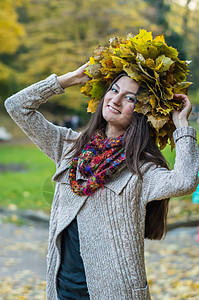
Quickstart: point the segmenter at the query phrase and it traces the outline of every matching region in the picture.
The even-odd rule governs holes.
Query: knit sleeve
[[[37,109],[41,104],[46,102],[49,98],[57,94],[61,94],[65,91],[60,85],[55,74],[52,75],[43,80],[28,87],[8,98],[5,102],[5,106],[7,110],[11,117],[32,141],[51,159],[56,163],[60,160],[63,150],[64,139],[73,139],[77,137],[78,133],[64,127],[57,126],[46,120],[42,114],[37,111]]]
[[[145,202],[149,202],[154,200],[158,200],[186,195],[194,192],[197,186],[198,182],[199,156],[198,148],[196,140],[196,133],[194,128],[189,126],[187,127],[183,127],[176,129],[173,135],[176,146],[176,155],[174,167],[171,171],[165,168],[152,166],[148,170],[143,177],[143,183],[142,196]]]

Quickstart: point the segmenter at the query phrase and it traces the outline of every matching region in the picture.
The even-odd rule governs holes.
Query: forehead
[[[119,86],[120,89],[125,90],[131,91],[133,92],[137,92],[138,88],[139,88],[139,84],[134,80],[131,78],[127,76],[122,76],[122,77],[118,79],[115,83],[115,84]]]

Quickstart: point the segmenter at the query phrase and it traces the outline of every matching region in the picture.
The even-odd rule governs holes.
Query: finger
[[[88,67],[89,65],[90,64],[86,63],[79,68],[84,69]]]
[[[177,101],[182,103],[184,107],[188,105],[192,106],[191,105],[191,104],[190,100],[188,96],[183,94],[174,94],[174,95],[173,99]]]
[[[83,84],[92,79],[86,74],[84,74],[84,77],[83,75],[81,83]]]
[[[86,82],[90,80],[91,78],[88,76],[87,76],[84,81]]]
[[[87,67],[88,65],[89,67],[89,62],[86,62],[83,66]]]
[[[180,96],[185,97],[183,96],[188,97],[188,95],[181,93],[174,93],[174,97],[177,96],[177,97]]]
[[[189,97],[187,95],[181,94],[174,94],[174,95],[173,99],[176,100],[174,99],[179,100],[181,100],[183,103],[183,101],[188,102],[190,102]]]
[[[83,71],[89,66],[88,63],[86,63],[84,64],[77,69],[79,71]]]
[[[182,100],[183,106],[184,107],[188,106],[186,107],[192,107],[190,100],[188,97],[186,97]]]

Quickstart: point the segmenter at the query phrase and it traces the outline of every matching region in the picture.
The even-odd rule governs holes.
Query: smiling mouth
[[[108,106],[109,110],[115,113],[117,113],[121,114],[121,112],[109,105]]]

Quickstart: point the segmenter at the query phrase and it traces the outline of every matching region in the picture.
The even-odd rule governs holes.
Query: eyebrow
[[[131,91],[127,91],[126,93],[130,93],[136,96],[137,96],[138,92],[139,92],[139,88],[138,87],[138,91],[135,93]],[[116,84],[117,88],[121,89],[120,88],[117,83],[114,83],[115,86]]]

